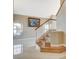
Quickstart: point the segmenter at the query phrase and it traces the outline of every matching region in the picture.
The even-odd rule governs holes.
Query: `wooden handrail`
[[[65,1],[66,0],[63,0],[62,4],[61,4],[59,9],[56,15],[57,16],[61,9]]]
[[[56,20],[54,19],[49,19],[46,21],[38,27],[34,30],[36,30],[42,26],[46,23],[51,20]]]

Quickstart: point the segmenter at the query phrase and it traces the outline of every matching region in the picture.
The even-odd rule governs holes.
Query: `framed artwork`
[[[28,18],[28,26],[31,27],[39,27],[40,25],[40,19],[38,18]]]

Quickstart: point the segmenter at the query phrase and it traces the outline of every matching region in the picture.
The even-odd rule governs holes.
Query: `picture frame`
[[[31,27],[39,27],[40,25],[40,19],[39,18],[35,18],[29,17],[28,20],[28,26]]]

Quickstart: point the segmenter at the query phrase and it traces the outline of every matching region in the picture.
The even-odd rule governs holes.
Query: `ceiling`
[[[14,0],[14,14],[26,15],[31,16],[41,17],[46,18],[50,17],[50,15],[56,15],[57,12],[60,6],[60,0]]]

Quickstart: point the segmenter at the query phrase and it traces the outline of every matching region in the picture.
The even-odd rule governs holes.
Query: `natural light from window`
[[[22,31],[22,24],[18,23],[14,23],[13,26],[13,32],[14,36],[19,35],[21,35]]]

